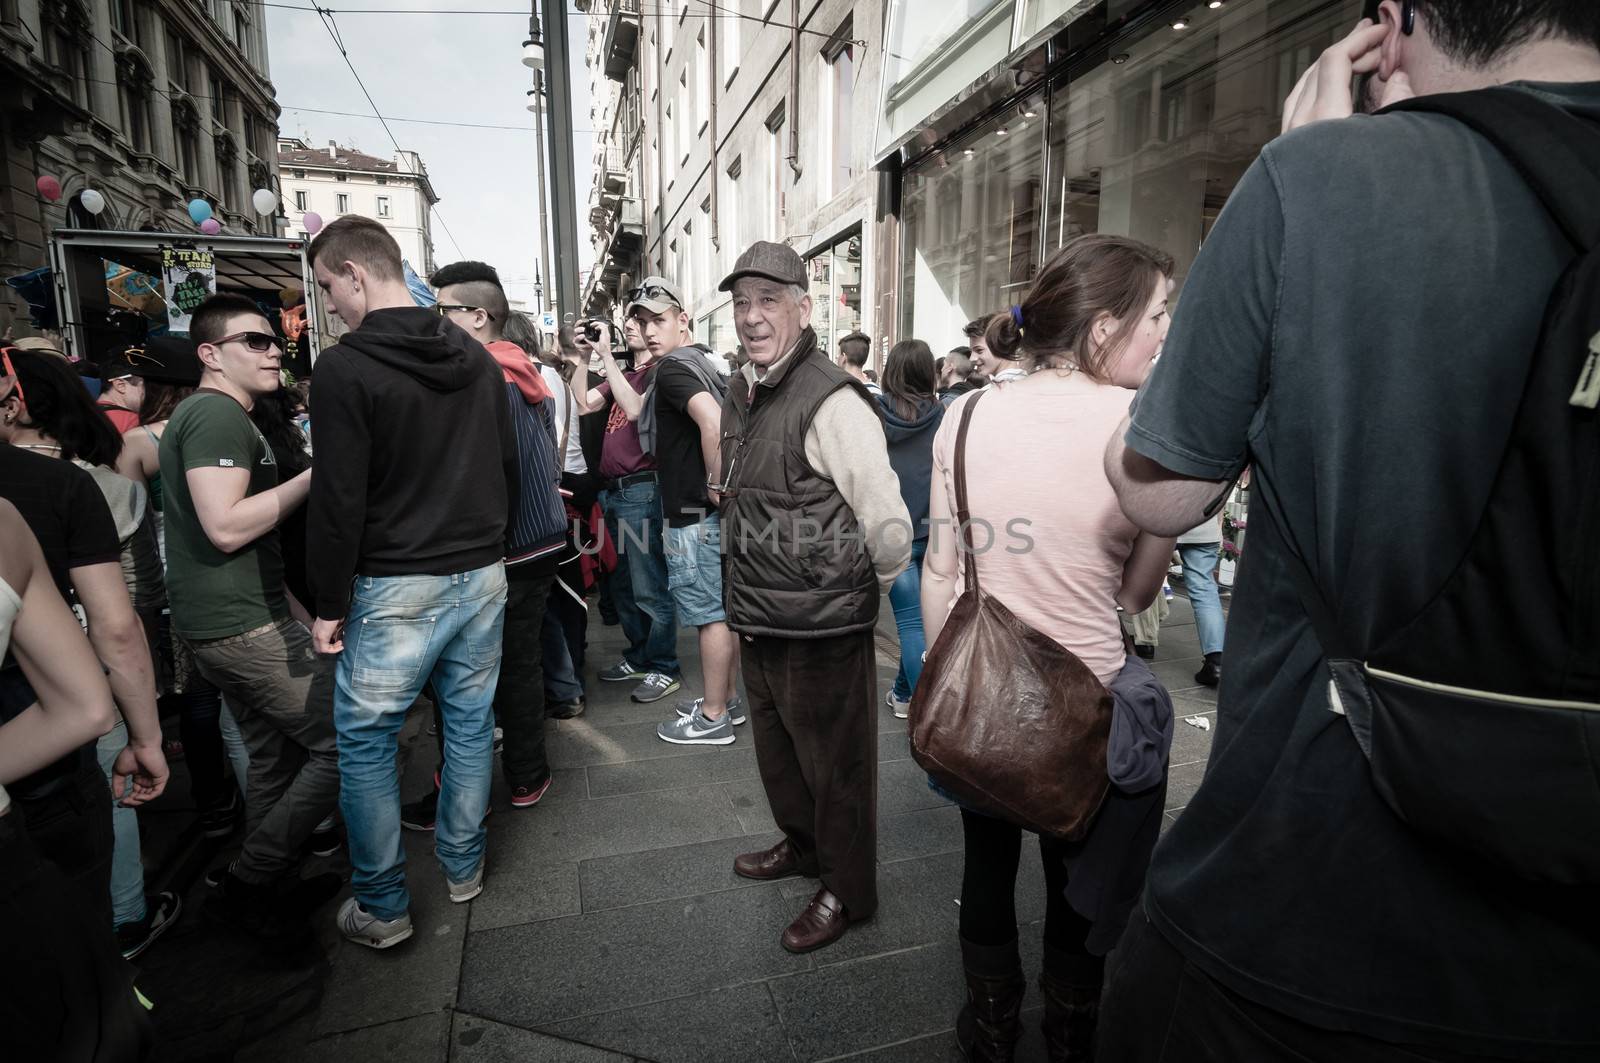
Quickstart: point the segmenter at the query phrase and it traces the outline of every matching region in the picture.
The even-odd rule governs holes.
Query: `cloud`
[[[438,265],[462,258],[482,259],[498,267],[512,298],[533,302],[533,280],[539,255],[536,147],[525,95],[532,77],[520,61],[527,16],[402,13],[361,14],[346,9],[336,16],[336,26],[352,61],[402,148],[420,153],[440,201],[432,229]],[[280,131],[318,145],[330,140],[387,158],[395,148],[377,119],[318,114],[294,107],[370,114],[370,107],[316,13],[272,7],[267,15],[271,77],[281,108]],[[586,132],[574,133],[580,269],[593,259],[581,210],[591,178],[592,134],[588,133],[589,75],[583,63],[588,16],[569,12],[574,124]],[[396,117],[520,127],[520,131],[463,128],[392,121]],[[439,0],[387,0],[383,7],[439,10]]]

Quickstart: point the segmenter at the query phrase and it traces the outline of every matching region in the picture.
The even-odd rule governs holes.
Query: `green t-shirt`
[[[278,485],[278,470],[270,447],[239,403],[220,392],[203,390],[182,401],[172,416],[158,448],[164,492],[164,518],[167,555],[167,586],[174,629],[188,639],[210,639],[234,636],[289,616],[283,583],[283,566],[277,532],[273,529],[229,555],[212,544],[196,514],[186,474],[189,469],[222,467],[250,469],[247,496],[259,494]]]

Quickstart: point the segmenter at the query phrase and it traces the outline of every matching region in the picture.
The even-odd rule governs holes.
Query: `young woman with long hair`
[[[934,439],[946,411],[937,394],[937,378],[933,354],[925,342],[913,339],[894,344],[887,357],[878,401],[881,407],[891,464],[898,476],[901,492],[912,521],[912,563],[896,580],[889,593],[900,641],[900,663],[893,689],[886,698],[895,717],[905,718],[921,671],[924,642],[921,600],[921,566],[928,542],[928,516]]]
[[[934,443],[930,515],[935,524],[923,571],[922,605],[927,641],[936,646],[962,582],[962,565],[975,565],[985,594],[1002,602],[1018,619],[1075,654],[1110,692],[1113,704],[1112,740],[1106,759],[1111,788],[1085,838],[1070,844],[1045,835],[1039,840],[1046,881],[1043,976],[1044,1030],[1051,1061],[1091,1059],[1105,953],[1115,944],[1131,910],[1159,830],[1172,722],[1170,699],[1142,660],[1125,652],[1117,610],[1141,611],[1160,590],[1173,542],[1144,534],[1124,515],[1102,467],[1104,449],[1163,344],[1172,261],[1164,252],[1125,237],[1094,234],[1070,242],[1046,264],[1020,304],[990,320],[985,339],[996,357],[1019,364],[1027,373],[1003,386],[961,396],[951,405]],[[1014,889],[1021,849],[1021,827],[963,809],[965,852],[959,931],[969,996],[957,1024],[957,1039],[969,1059],[1011,1060],[1025,987],[1019,956]],[[974,531],[974,552],[962,550],[953,531],[955,447],[961,418],[975,402],[965,446],[969,508],[974,525],[994,530],[990,549],[982,549],[987,533]],[[988,726],[1003,727],[1014,705],[994,704]]]

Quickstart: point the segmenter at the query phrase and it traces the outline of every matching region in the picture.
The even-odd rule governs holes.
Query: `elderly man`
[[[767,880],[799,875],[821,878],[821,888],[781,936],[784,948],[800,954],[828,945],[876,910],[876,673],[873,634],[881,593],[908,563],[911,524],[891,466],[875,404],[863,385],[828,360],[809,325],[812,306],[802,261],[788,246],[760,241],[743,253],[720,288],[732,292],[736,330],[750,361],[731,380],[722,411],[721,493],[725,559],[724,589],[729,625],[738,632],[759,769],[774,819],[786,838],[770,849],[737,857],[734,871],[744,877]]]

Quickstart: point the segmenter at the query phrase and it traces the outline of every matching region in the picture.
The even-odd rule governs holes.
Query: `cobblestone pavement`
[[[763,794],[748,726],[730,747],[680,747],[660,742],[653,731],[676,697],[646,707],[628,702],[629,685],[590,680],[590,710],[580,720],[552,722],[548,742],[555,783],[537,808],[514,811],[497,776],[484,893],[468,906],[451,906],[426,833],[405,832],[416,937],[393,951],[377,953],[341,943],[332,927],[333,902],[317,916],[317,942],[278,954],[226,937],[194,913],[141,961],[173,1059],[372,1060],[384,1063],[653,1061],[657,1063],[843,1060],[904,1063],[959,1059],[950,1034],[963,994],[956,935],[961,861],[961,822],[909,758],[904,726],[879,701],[880,912],[833,946],[803,957],[782,950],[778,935],[816,888],[808,879],[756,884],[733,875],[732,858],[778,840]],[[1200,660],[1192,614],[1180,593],[1162,633],[1154,668],[1174,695],[1177,712],[1167,815],[1175,818],[1199,783],[1215,728],[1215,693],[1193,683]],[[1025,968],[1038,970],[1044,895],[1035,841],[1027,841],[1017,899]],[[427,789],[435,751],[419,713],[405,727],[402,795],[413,798]],[[186,866],[167,875],[188,888],[191,909],[204,904],[197,871],[221,855],[192,849]],[[1042,1060],[1037,990],[1030,986],[1020,1060]],[[619,631],[591,625],[590,672],[620,656]],[[879,637],[880,695],[892,685],[896,648],[887,606]],[[688,689],[699,677],[692,634],[679,639]],[[1212,730],[1185,725],[1183,717],[1204,717]]]

